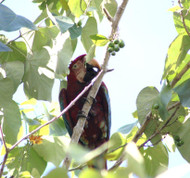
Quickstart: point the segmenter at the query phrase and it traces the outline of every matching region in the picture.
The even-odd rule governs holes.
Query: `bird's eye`
[[[75,69],[78,67],[77,63],[76,65],[75,63],[72,68]]]

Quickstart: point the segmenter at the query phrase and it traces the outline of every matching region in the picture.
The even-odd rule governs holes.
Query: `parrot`
[[[109,140],[110,135],[111,123],[111,113],[110,100],[107,87],[103,81],[100,86],[99,90],[94,100],[90,110],[84,127],[83,132],[80,138],[79,143],[85,147],[89,148],[90,150],[94,149],[98,147]],[[91,59],[90,61],[86,62],[86,54],[83,54],[71,62],[69,66],[69,74],[67,77],[67,88],[61,89],[59,96],[59,101],[61,110],[63,110],[91,81],[98,73],[102,69],[98,63],[95,59]],[[66,128],[71,138],[73,131],[73,129],[77,123],[78,120],[82,113],[81,112],[83,106],[86,100],[89,90],[66,112],[62,116],[65,123]],[[106,160],[104,160],[104,167],[106,170],[107,166]]]

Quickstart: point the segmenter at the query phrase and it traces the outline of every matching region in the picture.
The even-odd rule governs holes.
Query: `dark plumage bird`
[[[109,140],[111,123],[111,113],[109,97],[108,92],[106,85],[102,82],[96,97],[92,106],[85,124],[84,130],[79,141],[83,145],[91,149],[97,148],[99,146]],[[90,60],[87,64],[86,59],[86,55],[82,55],[78,57],[73,61],[72,61],[69,67],[70,72],[67,78],[67,89],[62,89],[60,93],[59,98],[60,105],[62,110],[83,90],[86,85],[88,85],[91,80],[97,75],[101,68],[97,61],[94,59]],[[63,115],[63,118],[67,129],[70,136],[72,136],[73,130],[76,124],[81,113],[82,108],[89,91],[87,91],[75,104],[68,112]]]

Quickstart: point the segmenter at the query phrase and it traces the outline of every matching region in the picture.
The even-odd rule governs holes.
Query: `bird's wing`
[[[70,118],[69,112],[68,111],[61,116],[63,117],[65,124],[66,128],[69,133],[70,136],[72,136],[73,128],[72,130],[73,126],[73,125]],[[59,96],[59,101],[61,109],[61,111],[65,109],[67,106],[68,105],[67,100],[66,89],[63,88],[60,93]]]

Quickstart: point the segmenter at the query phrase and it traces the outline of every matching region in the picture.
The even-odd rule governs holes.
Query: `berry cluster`
[[[181,146],[184,144],[184,141],[177,135],[174,136],[175,144],[180,147]]]
[[[125,45],[123,40],[119,40],[117,39],[115,40],[110,42],[108,46],[108,52],[113,56],[117,55],[116,54],[116,52],[117,52],[121,49],[119,48],[123,48]]]

